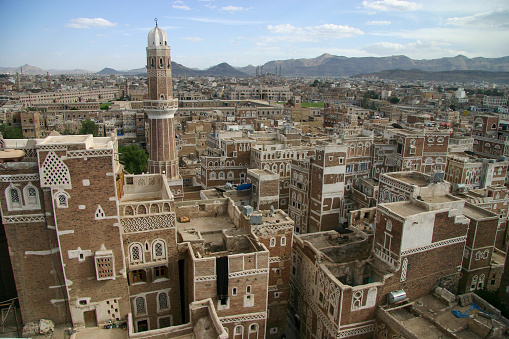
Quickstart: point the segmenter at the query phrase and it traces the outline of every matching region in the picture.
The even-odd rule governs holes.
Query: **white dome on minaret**
[[[167,35],[165,31],[157,26],[151,30],[148,35],[148,48],[168,47],[167,39]]]

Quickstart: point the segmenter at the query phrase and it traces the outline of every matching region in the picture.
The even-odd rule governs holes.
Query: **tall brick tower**
[[[155,27],[148,33],[147,60],[148,99],[144,101],[144,109],[147,114],[149,122],[149,152],[148,167],[150,173],[166,174],[170,188],[174,195],[176,200],[180,200],[183,196],[183,186],[178,167],[178,156],[175,139],[175,133],[174,116],[177,110],[178,104],[178,100],[173,98],[172,85],[170,49],[168,44],[166,32],[157,26],[157,18]]]

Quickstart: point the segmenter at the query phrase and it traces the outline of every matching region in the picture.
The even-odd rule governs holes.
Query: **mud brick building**
[[[370,235],[354,228],[347,234],[342,235],[334,231],[310,233],[296,236],[292,256],[292,267],[290,299],[290,310],[293,330],[308,338],[311,333],[320,333],[324,336],[339,337],[372,338],[374,334],[377,308],[386,304],[388,293],[404,289],[410,302],[431,293],[437,287],[445,287],[454,291],[458,284],[469,220],[463,214],[465,202],[447,193],[448,183],[443,182],[435,184],[444,188],[436,188],[431,195],[417,197],[409,196],[407,201],[381,203],[376,208],[374,234]],[[414,171],[405,175],[411,177]]]

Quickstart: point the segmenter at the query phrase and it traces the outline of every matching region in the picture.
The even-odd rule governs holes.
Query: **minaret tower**
[[[183,196],[182,180],[179,174],[178,161],[178,155],[176,146],[174,116],[178,107],[178,100],[173,98],[170,48],[168,44],[166,32],[157,26],[157,18],[156,25],[148,34],[147,59],[148,99],[144,101],[144,110],[147,114],[149,122],[149,151],[148,168],[150,173],[155,173],[166,174],[170,188],[173,192],[176,199]]]

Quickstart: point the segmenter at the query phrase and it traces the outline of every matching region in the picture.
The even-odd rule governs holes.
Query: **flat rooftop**
[[[183,223],[177,220],[176,225],[179,230],[193,230],[198,231],[203,233],[206,232],[223,231],[221,230],[226,229],[235,228],[235,226],[228,216],[224,215],[219,215],[216,217],[205,217],[191,218],[189,222],[185,222]]]
[[[387,173],[386,175],[397,180],[399,180],[409,184],[414,184],[421,187],[425,187],[429,185],[431,182],[431,177],[427,175],[417,172],[397,172],[393,173]]]
[[[401,216],[405,217],[421,213],[428,211],[427,210],[420,206],[408,201],[404,201],[406,202],[398,202],[382,204],[384,205],[382,206],[397,214]]]
[[[195,248],[196,254],[199,257],[215,256],[221,252],[226,252],[230,254],[255,252],[259,250],[251,241],[248,233],[244,228],[237,229],[231,221],[228,216],[219,216],[215,217],[205,217],[193,218],[188,222],[183,223],[177,220],[177,228],[181,236],[183,241],[203,242],[203,249]],[[224,236],[231,237],[232,241],[227,242]]]
[[[299,236],[302,240],[306,241],[312,244],[316,249],[321,250],[328,248],[334,247],[338,247],[346,244],[355,242],[363,240],[364,238],[355,234],[356,233],[350,233],[346,235],[347,237],[336,232],[321,232],[317,233],[312,233],[304,234]]]
[[[451,310],[457,310],[463,313],[467,312],[471,305],[461,306],[456,303],[449,305],[430,294],[419,299],[405,307],[396,308],[394,309],[386,308],[387,314],[393,317],[399,324],[418,338],[434,338],[448,337],[441,328],[447,329],[454,333],[455,337],[463,339],[482,338],[483,336],[475,332],[475,328],[469,327],[469,321],[473,318],[480,323],[488,328],[492,328],[492,323],[491,319],[476,315],[476,311],[470,311],[470,317],[464,318],[457,318],[452,314]]]
[[[486,218],[494,217],[498,218],[498,215],[495,214],[484,209],[465,204],[463,212],[463,214],[472,219],[478,220]]]

